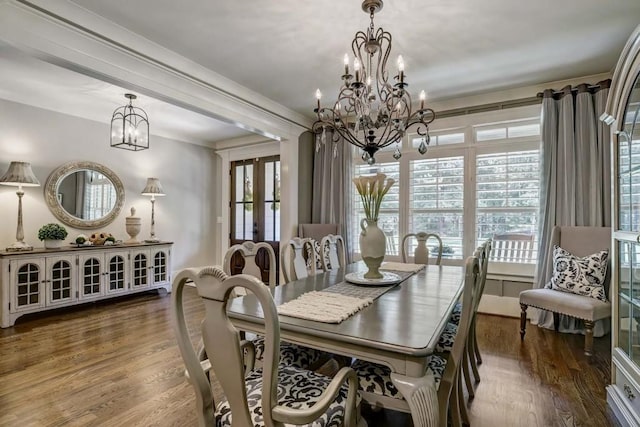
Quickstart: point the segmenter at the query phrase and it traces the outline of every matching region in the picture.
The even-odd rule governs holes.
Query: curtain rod
[[[529,98],[524,98],[485,104],[440,111],[436,111],[436,119],[473,114],[483,112],[494,111],[539,104],[541,104],[541,99],[534,97],[527,97]]]
[[[580,91],[596,92],[599,90],[609,88],[611,83],[611,79],[605,79],[595,84],[591,84],[583,83],[575,86],[567,85],[559,90],[547,89],[541,92],[538,92],[536,96],[543,99],[545,92],[551,91],[553,97],[563,95],[567,93],[567,89],[571,91],[571,93],[576,93]]]

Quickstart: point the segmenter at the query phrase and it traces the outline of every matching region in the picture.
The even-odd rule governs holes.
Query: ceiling
[[[625,42],[640,20],[640,0],[540,0],[533,2],[506,0],[388,0],[374,22],[393,35],[391,71],[395,71],[395,57],[401,53],[405,59],[407,80],[414,97],[420,89],[425,89],[430,99],[442,100],[591,75],[612,71]],[[349,50],[355,31],[367,29],[368,16],[361,11],[361,0],[325,0],[321,2],[305,2],[297,0],[262,1],[160,0],[72,0],[68,1],[174,52],[308,117],[313,118],[314,92],[319,87],[329,100],[334,99],[339,89],[343,55]],[[0,44],[0,97],[97,121],[108,122],[114,109],[124,104],[125,89],[30,57],[14,48]],[[248,132],[233,125],[156,99],[140,96],[136,104],[146,110],[150,117],[152,134],[213,147],[216,141],[247,136]]]

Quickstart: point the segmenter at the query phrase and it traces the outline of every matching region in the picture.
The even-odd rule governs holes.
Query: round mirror
[[[119,214],[124,203],[124,188],[122,183],[115,173],[106,167],[97,163],[86,161],[68,163],[54,170],[48,178],[44,188],[46,202],[54,216],[65,224],[77,228],[88,229],[97,228],[111,223]]]

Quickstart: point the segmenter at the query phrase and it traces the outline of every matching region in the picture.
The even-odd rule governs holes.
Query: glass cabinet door
[[[618,229],[624,231],[640,231],[640,77],[636,81],[629,98],[623,118],[624,123],[617,135],[618,177]]]
[[[640,335],[639,331],[640,313],[640,244],[624,241],[618,242],[618,314],[618,347],[626,353],[631,359],[640,364]]]

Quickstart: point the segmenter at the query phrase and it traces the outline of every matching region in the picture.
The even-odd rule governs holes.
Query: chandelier
[[[119,148],[134,151],[144,150],[149,148],[149,126],[148,117],[145,111],[132,105],[133,100],[137,98],[136,95],[128,93],[124,95],[129,100],[129,104],[118,108],[114,112],[111,121],[111,147]]]
[[[396,147],[393,156],[396,160],[401,157],[400,142],[407,131],[414,127],[421,139],[418,150],[422,154],[426,153],[430,140],[428,125],[435,119],[435,112],[429,108],[425,108],[426,95],[424,90],[419,93],[420,108],[414,111],[410,94],[406,89],[409,84],[405,81],[404,62],[401,55],[397,58],[397,73],[390,82],[387,65],[391,49],[391,34],[380,28],[374,29],[374,14],[383,8],[383,0],[363,0],[362,9],[370,14],[370,25],[366,32],[358,31],[352,42],[352,50],[355,57],[353,63],[353,74],[351,74],[349,54],[344,55],[344,73],[341,77],[342,83],[337,100],[332,107],[321,107],[321,90],[316,90],[317,108],[313,110],[317,115],[317,119],[313,125],[313,131],[321,135],[320,140],[325,144],[327,131],[332,131],[334,144],[341,137],[362,150],[362,159],[371,165],[375,163],[375,154],[380,150],[395,143]]]

